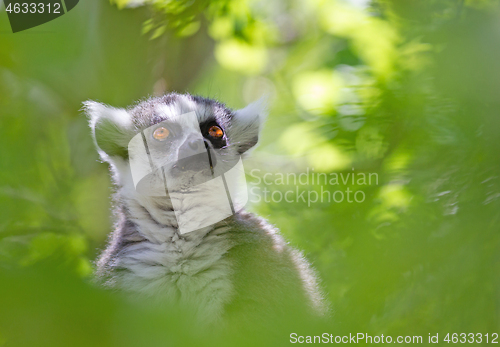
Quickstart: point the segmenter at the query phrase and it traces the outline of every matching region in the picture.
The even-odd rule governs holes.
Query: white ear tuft
[[[91,127],[95,127],[96,123],[101,120],[106,119],[114,123],[118,126],[123,127],[128,127],[132,126],[132,121],[129,113],[125,110],[112,107],[106,105],[95,101],[90,100],[83,103],[84,107],[83,108],[90,119]]]
[[[260,99],[239,110],[235,111],[235,115],[232,124],[232,131],[235,133],[239,143],[239,153],[241,154],[255,146],[259,139],[259,135],[267,116],[267,111],[268,97],[261,97]]]
[[[90,101],[85,101],[83,109],[89,118],[94,140],[98,148],[108,156],[100,155],[104,160],[109,161],[107,156],[111,157],[115,156],[126,157],[128,142],[133,136],[133,131],[134,127],[131,116],[126,110],[111,107],[98,102]]]
[[[267,117],[268,101],[268,96],[264,96],[259,99],[251,103],[244,108],[236,111],[235,113],[238,120],[244,123],[256,123],[259,127],[261,129]]]

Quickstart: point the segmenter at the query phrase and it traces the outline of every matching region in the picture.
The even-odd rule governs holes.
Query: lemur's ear
[[[242,154],[256,145],[259,139],[259,135],[267,116],[267,97],[262,97],[262,98],[250,104],[244,108],[236,111],[232,123],[232,130],[238,140],[238,153]]]
[[[126,110],[114,108],[94,101],[86,101],[84,104],[84,109],[89,119],[90,126],[92,130],[92,135],[97,146],[106,156],[101,155],[105,161],[109,158],[116,157],[128,158],[128,144],[134,135],[134,126],[130,115]]]

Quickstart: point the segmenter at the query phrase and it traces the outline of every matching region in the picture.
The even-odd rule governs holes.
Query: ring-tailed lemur
[[[218,207],[209,200],[224,192],[199,189],[204,202],[199,204],[193,198],[175,206],[168,193],[149,194],[139,192],[132,176],[130,145],[134,136],[139,142],[153,146],[159,161],[163,157],[168,159],[161,173],[175,182],[179,192],[197,178],[214,174],[214,167],[223,167],[256,145],[264,116],[262,103],[254,103],[241,110],[233,111],[216,101],[202,97],[172,93],[144,101],[127,110],[114,108],[92,101],[86,102],[84,109],[89,117],[93,136],[101,158],[109,163],[116,188],[115,201],[116,224],[108,245],[97,262],[97,278],[103,283],[137,295],[184,304],[193,307],[201,320],[216,320],[231,312],[248,309],[254,311],[263,310],[278,312],[294,303],[316,312],[324,312],[326,306],[319,290],[314,272],[300,252],[288,246],[277,230],[261,218],[241,210],[218,222],[184,234],[179,232],[178,215],[187,212],[191,216],[209,216],[217,212]],[[200,143],[178,134],[182,132],[178,124],[185,114],[194,114],[202,136],[203,150],[211,151],[209,168],[193,160],[180,164],[181,148],[198,148]]]

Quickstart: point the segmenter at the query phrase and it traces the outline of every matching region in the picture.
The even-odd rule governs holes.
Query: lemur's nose
[[[204,142],[203,138],[195,136],[190,136],[185,140],[179,148],[179,153],[181,157],[183,157],[196,154],[201,153],[205,151]]]
[[[215,164],[215,158],[211,158],[209,151],[208,152],[209,147],[205,139],[193,136],[186,139],[183,144],[179,148],[179,158],[176,165],[180,170],[185,171],[191,170],[194,171],[199,171],[207,169],[211,169]]]
[[[189,140],[188,142],[188,146],[192,149],[197,151],[202,149],[202,146],[203,142],[197,139],[195,140]]]

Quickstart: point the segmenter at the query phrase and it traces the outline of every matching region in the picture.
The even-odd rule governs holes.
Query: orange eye
[[[156,140],[163,141],[169,136],[169,131],[167,128],[163,127],[158,127],[160,128],[155,129],[154,133],[153,131],[153,136]]]
[[[224,134],[223,130],[218,126],[214,125],[209,128],[208,133],[211,137],[217,138],[221,138]]]

